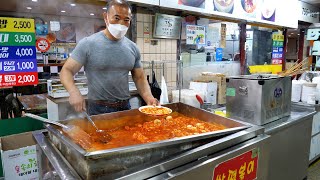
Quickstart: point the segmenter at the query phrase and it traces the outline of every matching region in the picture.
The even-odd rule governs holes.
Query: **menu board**
[[[217,15],[217,16],[254,22],[265,24],[275,25],[283,27],[296,28],[298,27],[298,16],[297,12],[298,8],[298,0],[160,0],[160,6],[165,7],[178,9],[196,12],[206,15]]]
[[[156,14],[155,19],[154,30],[153,37],[158,38],[179,39],[180,38],[181,24],[182,20],[181,17],[163,14]]]
[[[0,17],[0,87],[14,86],[33,85],[38,83],[37,63],[36,59],[35,38],[35,27],[33,19],[13,18]]]
[[[186,25],[186,44],[193,45],[202,45],[206,44],[206,39],[205,37],[206,33],[205,26],[190,25]]]
[[[140,3],[154,5],[159,5],[159,0],[127,0],[130,2]]]
[[[272,53],[272,64],[282,64],[283,60],[283,55],[284,51],[283,53],[284,36],[281,34],[273,34],[272,38],[273,42]]]

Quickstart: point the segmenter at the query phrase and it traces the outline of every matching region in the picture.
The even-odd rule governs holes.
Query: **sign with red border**
[[[3,86],[21,86],[38,84],[38,73],[36,72],[24,72],[22,73],[2,74],[0,74],[0,87]]]
[[[43,52],[47,52],[50,48],[50,43],[47,39],[43,38],[38,38],[36,42],[36,47],[38,51]]]
[[[216,166],[213,171],[213,180],[253,180],[257,179],[258,157],[259,159],[259,149],[255,148],[240,155],[221,163]]]

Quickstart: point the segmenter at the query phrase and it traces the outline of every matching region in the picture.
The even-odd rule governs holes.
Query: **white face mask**
[[[128,28],[127,26],[119,24],[112,24],[109,22],[107,27],[109,31],[114,38],[119,39],[123,38],[127,32]]]

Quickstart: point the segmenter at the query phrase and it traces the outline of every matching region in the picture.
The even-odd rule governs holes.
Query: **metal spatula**
[[[55,121],[52,121],[42,117],[30,113],[26,113],[25,116],[42,121],[43,122],[55,125],[62,127],[62,130],[75,142],[81,146],[85,149],[90,149],[91,147],[91,140],[92,142],[90,135],[80,128],[81,127],[70,125],[65,125]]]
[[[91,123],[95,128],[96,129],[97,137],[96,136],[95,140],[100,142],[103,143],[108,143],[112,138],[112,136],[108,133],[103,130],[98,129],[98,128],[95,124],[93,120],[91,118],[87,113],[87,112],[84,111],[83,113],[84,113],[86,117]]]

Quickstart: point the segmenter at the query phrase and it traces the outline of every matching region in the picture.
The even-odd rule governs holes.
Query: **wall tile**
[[[144,54],[144,59],[142,60],[146,61],[150,61],[150,54]]]
[[[156,60],[161,61],[161,54],[156,54]]]
[[[151,37],[150,34],[151,36],[150,31],[150,26],[151,28],[150,23],[143,23],[143,33],[144,37]],[[149,32],[150,33],[145,33],[145,32]]]
[[[160,45],[161,45],[160,49],[160,53],[165,54],[166,52],[166,40],[164,39],[159,40],[161,41]]]
[[[144,21],[144,17],[143,14],[139,13],[137,13],[137,21],[139,22],[143,22]]]
[[[165,58],[167,59],[164,59],[168,61],[171,60],[171,54],[165,54]]]
[[[143,31],[143,22],[137,22],[137,37],[143,37],[144,36]]]
[[[150,14],[144,14],[143,19],[144,22],[152,22],[150,21],[151,15]]]
[[[160,54],[161,58],[162,61],[166,60],[166,55],[164,54]]]
[[[137,38],[137,45],[141,53],[142,53],[143,49],[144,39],[142,38]]]
[[[143,52],[144,53],[150,53],[150,43],[145,43],[146,38],[144,38]]]
[[[172,40],[171,44],[172,42],[172,53],[177,53],[177,40]]]
[[[150,53],[156,53],[156,46],[155,45],[151,45],[151,42],[150,45]]]
[[[177,59],[176,54],[171,54],[171,59],[169,60],[176,61]]]
[[[171,53],[172,51],[172,46],[171,39],[170,41],[169,39],[165,41],[165,53]]]
[[[152,61],[156,60],[156,54],[150,54],[150,60]]]

